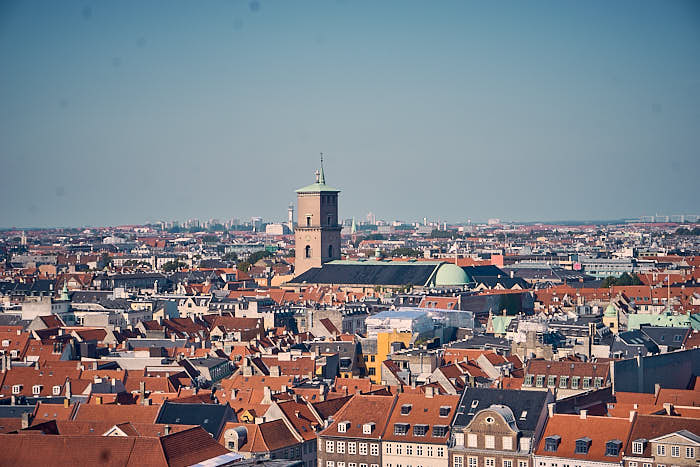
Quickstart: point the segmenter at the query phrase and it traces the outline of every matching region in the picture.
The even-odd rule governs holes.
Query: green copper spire
[[[67,280],[65,280],[63,286],[62,292],[60,298],[60,299],[64,301],[68,301],[70,298],[69,299],[69,294],[67,286]]]
[[[325,177],[323,165],[323,154],[321,151],[320,156],[320,167],[319,184],[325,185]]]

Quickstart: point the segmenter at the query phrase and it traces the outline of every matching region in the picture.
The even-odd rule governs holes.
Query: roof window
[[[605,455],[608,456],[619,456],[622,444],[621,440],[613,439],[615,440],[611,440],[606,443],[606,451]]]
[[[552,452],[556,452],[560,443],[561,439],[561,437],[557,435],[552,435],[545,438],[545,451]]]
[[[591,438],[587,437],[583,437],[576,440],[575,451],[576,454],[588,454],[591,442]]]
[[[442,417],[446,417],[449,415],[451,408],[450,406],[441,406],[439,410],[439,416]]]
[[[411,404],[403,404],[401,407],[401,415],[407,415],[411,412],[412,406]]]

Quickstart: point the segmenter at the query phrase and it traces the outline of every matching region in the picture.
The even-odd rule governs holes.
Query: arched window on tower
[[[311,216],[307,215],[306,218],[306,225],[307,227],[311,227]]]
[[[307,258],[311,258],[311,249],[310,245],[307,245],[305,248],[305,257]]]
[[[329,245],[328,248],[328,257],[331,258],[333,257],[333,245]]]

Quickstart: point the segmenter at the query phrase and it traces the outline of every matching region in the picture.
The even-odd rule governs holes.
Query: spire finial
[[[325,184],[325,176],[323,166],[323,154],[321,151],[320,156],[320,170],[319,183],[321,184]]]

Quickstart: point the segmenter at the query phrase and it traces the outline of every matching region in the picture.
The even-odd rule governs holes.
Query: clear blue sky
[[[457,222],[495,217],[518,220],[602,219],[662,213],[699,213],[700,138],[700,1],[537,1],[533,2],[337,1],[51,1],[2,1],[0,10],[0,226],[112,225],[166,219],[249,218],[284,219],[295,188],[312,182],[320,151],[325,152],[327,182],[341,189],[341,218],[362,217],[370,210],[380,218],[412,220],[426,217]]]

